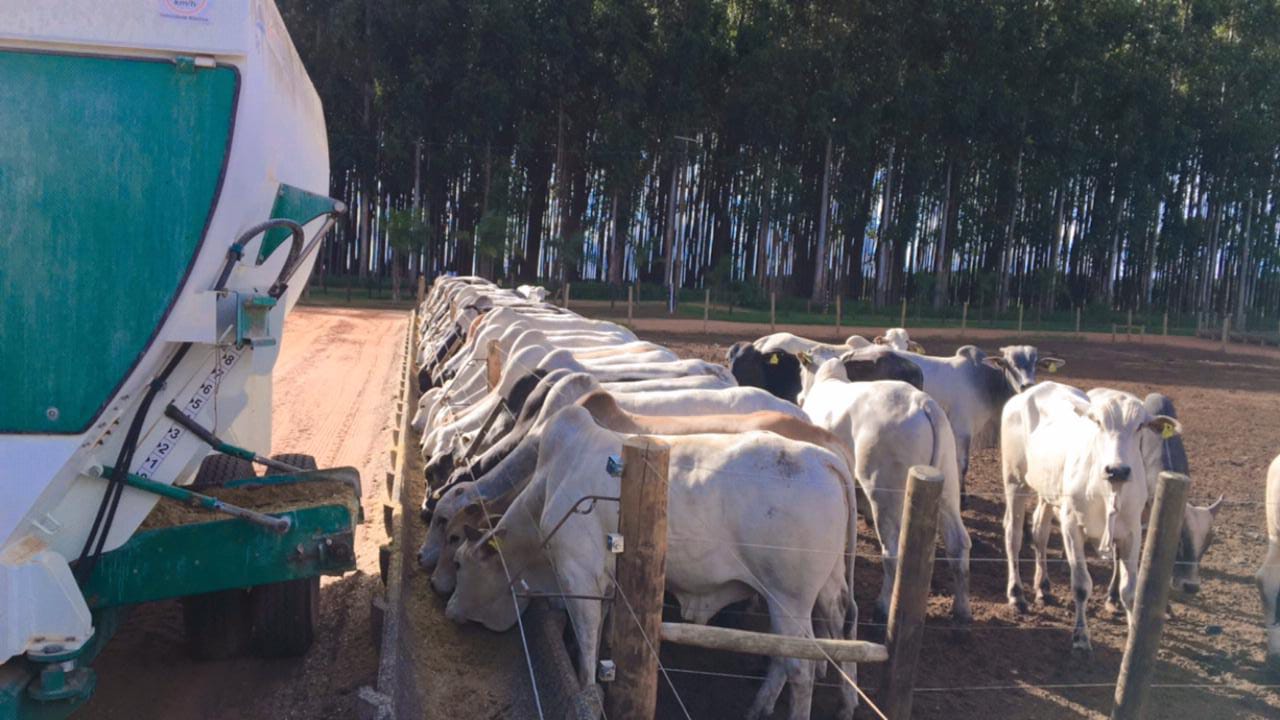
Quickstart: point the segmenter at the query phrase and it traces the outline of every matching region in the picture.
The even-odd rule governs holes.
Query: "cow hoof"
[[[1072,653],[1075,656],[1082,657],[1087,659],[1092,657],[1092,649],[1090,641],[1087,637],[1077,636],[1073,638]]]
[[[1008,599],[1008,605],[1014,608],[1015,612],[1020,615],[1029,613],[1029,606],[1023,597],[1019,596]]]
[[[1057,599],[1051,593],[1037,593],[1036,601],[1040,606],[1049,607],[1056,607],[1058,603]]]
[[[1122,615],[1124,609],[1116,601],[1108,599],[1104,604],[1103,615],[1110,619],[1114,619]]]

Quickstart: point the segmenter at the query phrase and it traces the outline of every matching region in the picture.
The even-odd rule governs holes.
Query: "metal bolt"
[[[616,666],[613,660],[607,659],[603,659],[598,662],[597,682],[613,682],[616,678]]]
[[[59,409],[56,407],[49,407],[46,411],[46,416],[49,421],[53,422],[57,421],[60,415]]]

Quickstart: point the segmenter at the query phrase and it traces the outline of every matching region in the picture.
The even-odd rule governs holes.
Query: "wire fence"
[[[601,604],[613,602],[612,622],[631,620],[656,661],[663,681],[672,694],[683,717],[692,720],[691,712],[677,689],[673,676],[712,677],[765,683],[769,676],[694,668],[672,667],[662,662],[658,639],[648,637],[613,572],[605,571],[612,595],[595,598]],[[1025,692],[1029,690],[1055,691],[1084,689],[1107,690],[1116,688],[1116,682],[1028,682],[1020,679],[1015,682],[915,687],[917,695],[963,692]],[[689,528],[672,529],[667,538],[673,543],[706,543],[720,546],[733,545],[748,551],[780,552],[800,556],[822,554],[847,556],[848,548],[843,552],[820,548],[793,547],[783,544],[747,542],[710,533],[704,524],[701,535]],[[802,616],[782,614],[776,609],[784,604],[739,556],[735,555],[741,570],[774,611],[729,607],[720,609],[719,614],[764,620],[777,619],[812,621],[812,613]],[[808,636],[827,658],[828,666],[837,670],[837,682],[815,681],[814,686],[839,689],[851,687],[874,714],[885,720],[886,716],[858,683],[825,651],[811,631]],[[1075,628],[1071,624],[1051,622],[1045,625],[1042,617],[1039,624],[1000,625],[989,622],[966,626],[965,633],[1070,632]],[[1280,687],[1276,684],[1233,682],[1157,682],[1150,686],[1157,689],[1229,690],[1249,692]],[[1202,571],[1257,570],[1259,563],[1238,556],[1226,559],[1206,557],[1203,562],[1179,560],[1174,564],[1184,566],[1198,565]],[[583,598],[580,593],[566,591],[553,553],[544,553],[556,582],[555,594],[565,603]],[[673,462],[667,469],[673,476],[712,472],[736,474],[718,467],[714,468]],[[1265,509],[1266,501],[1241,497],[1225,497],[1220,504],[1223,509]],[[472,407],[497,391],[469,392],[463,401],[451,400],[450,407]],[[1066,557],[1018,557],[1017,562],[1059,566],[1071,563]],[[528,506],[527,520],[536,530],[544,548],[563,523],[547,534]],[[969,490],[968,497],[1006,502],[1010,496],[1003,492]],[[1004,554],[968,558],[970,564],[1009,564],[1009,559]],[[519,623],[530,676],[537,697],[537,679],[522,623]],[[498,546],[518,617],[520,600],[504,554]],[[857,559],[883,560],[887,553],[859,550],[851,549]],[[930,632],[954,631],[955,625],[926,622],[923,629]],[[464,429],[454,434],[454,450],[461,457],[468,449],[463,442]],[[860,620],[856,623],[859,628],[884,629],[888,623]],[[594,637],[598,631],[572,626],[575,637]],[[876,494],[905,493],[905,488],[875,488]],[[535,369],[518,362],[519,367],[507,366],[504,371],[518,370],[527,373]],[[609,428],[619,446],[627,441],[626,436]],[[738,473],[742,478],[761,482],[763,475]],[[663,607],[673,611],[681,609],[679,605],[664,603]],[[658,477],[669,477],[650,465],[650,470]],[[471,437],[473,451],[483,439]],[[571,623],[576,623],[574,612],[567,613]],[[483,508],[486,519],[491,516],[488,506]],[[851,512],[849,521],[857,523],[857,516]],[[790,479],[776,475],[778,482]],[[474,356],[468,364],[480,361]],[[1263,515],[1258,513],[1259,525]]]

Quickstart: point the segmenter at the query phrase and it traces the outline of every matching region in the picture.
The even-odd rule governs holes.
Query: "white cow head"
[[[1200,587],[1200,566],[1202,559],[1215,539],[1213,525],[1224,498],[1220,495],[1217,500],[1208,506],[1202,507],[1187,503],[1184,509],[1184,520],[1171,582],[1174,588],[1188,594],[1196,594]]]
[[[902,352],[911,352],[921,354],[925,352],[924,347],[917,342],[910,339],[907,332],[904,328],[891,328],[882,335],[875,338],[874,342],[881,345],[885,345]]]
[[[1013,392],[1017,393],[1027,389],[1035,384],[1037,369],[1043,369],[1052,373],[1066,365],[1066,360],[1054,357],[1039,357],[1037,348],[1029,345],[1000,347],[1000,355],[985,357],[984,362],[988,365],[1001,371]]]
[[[1167,438],[1181,433],[1181,425],[1176,419],[1163,415],[1152,416],[1137,398],[1118,394],[1092,395],[1087,403],[1080,401],[1074,404],[1077,413],[1094,424],[1096,428],[1092,434],[1088,465],[1077,469],[1086,473],[1090,494],[1102,494],[1106,504],[1106,526],[1099,548],[1109,549],[1114,539],[1136,537],[1142,511],[1148,500],[1148,484],[1156,478],[1148,478],[1141,445],[1141,434],[1149,429]]]
[[[528,603],[528,598],[517,598],[518,606],[513,601],[501,548],[506,536],[506,528],[500,527],[488,532],[483,532],[469,525],[464,528],[464,541],[455,553],[456,573],[456,584],[446,608],[446,616],[455,623],[476,622],[493,631],[502,632],[515,625]]]

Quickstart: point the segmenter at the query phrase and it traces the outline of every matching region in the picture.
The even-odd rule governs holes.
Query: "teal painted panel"
[[[328,574],[340,574],[354,568],[353,527],[351,509],[342,505],[317,505],[275,515],[292,517],[293,525],[281,536],[237,519],[219,519],[207,522],[137,532],[122,548],[103,554],[82,589],[91,610]]]
[[[317,217],[336,211],[339,202],[326,196],[311,193],[289,185],[281,184],[278,189],[277,196],[270,215],[271,219],[289,219],[304,225]],[[282,244],[288,240],[291,234],[286,228],[274,228],[267,231],[260,246],[260,250],[256,262],[260,265]]]
[[[184,72],[170,62],[0,51],[0,282],[5,301],[0,313],[0,432],[77,433],[87,428],[125,378],[157,332],[195,256],[216,200],[229,143],[238,85],[236,70],[222,67]]]

